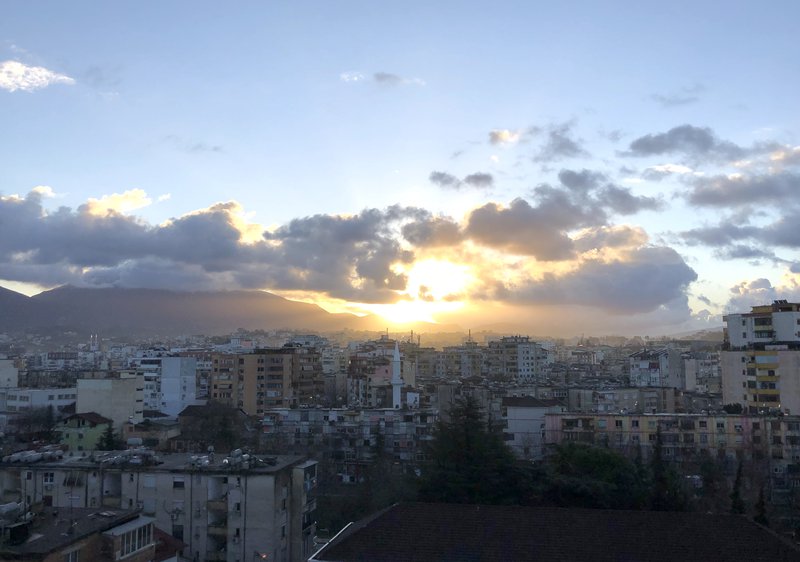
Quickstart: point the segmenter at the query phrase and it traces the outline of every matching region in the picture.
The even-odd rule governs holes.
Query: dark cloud
[[[463,179],[463,183],[470,186],[483,189],[488,188],[493,186],[494,180],[493,176],[488,173],[474,173],[469,175],[468,175]]]
[[[373,74],[373,78],[376,82],[391,85],[395,85],[403,83],[403,78],[395,74],[383,72],[377,72]]]
[[[739,259],[752,260],[759,260],[778,261],[774,253],[760,248],[739,244],[716,250],[714,254],[717,258],[725,260]]]
[[[445,172],[434,171],[429,176],[429,181],[443,188],[459,189],[461,182],[457,177]]]
[[[579,172],[567,169],[562,169],[557,176],[563,185],[572,190],[584,193],[596,188],[606,181],[606,176],[601,173],[584,169]]]
[[[334,297],[363,302],[391,302],[397,298],[394,291],[405,288],[406,277],[393,271],[394,263],[408,263],[414,255],[400,246],[397,233],[402,223],[424,220],[430,214],[420,209],[393,207],[384,210],[370,209],[349,217],[320,215],[293,220],[258,241],[244,241],[238,224],[241,210],[237,203],[222,203],[153,227],[133,217],[112,212],[99,216],[90,213],[86,205],[73,210],[64,207],[48,214],[42,207],[40,193],[33,192],[24,198],[9,197],[0,199],[0,278],[51,285],[67,282],[79,285],[110,285],[185,288],[262,288],[318,291]]]
[[[672,248],[664,247],[642,247],[629,252],[624,259],[610,262],[592,260],[582,263],[578,268],[563,275],[547,274],[540,279],[533,279],[521,286],[504,285],[501,292],[507,300],[547,305],[569,304],[596,307],[613,313],[626,314],[650,312],[669,302],[684,298],[688,285],[697,279],[697,275]]]
[[[713,306],[713,304],[711,300],[707,297],[703,295],[697,295],[696,297],[698,301],[702,302],[708,306]]]
[[[550,126],[547,131],[545,141],[533,158],[533,161],[546,163],[561,160],[568,158],[586,157],[590,154],[582,147],[580,139],[573,138],[573,124],[569,122]]]
[[[458,190],[466,187],[480,189],[487,189],[492,187],[494,183],[494,179],[492,175],[488,173],[477,172],[466,176],[462,180],[451,174],[439,171],[434,171],[429,176],[429,181],[442,188]]]
[[[800,174],[788,172],[782,172],[775,174],[731,176],[717,176],[705,178],[695,178],[690,189],[685,195],[688,201],[695,205],[723,207],[735,207],[753,204],[764,205],[782,205],[788,203],[795,203],[800,192]]]
[[[638,138],[630,143],[629,150],[621,155],[642,157],[675,154],[682,154],[692,159],[715,160],[738,160],[747,155],[748,151],[731,142],[718,139],[712,130],[707,127],[697,127],[687,124],[672,128],[665,133],[649,134]]]
[[[634,195],[629,188],[623,188],[607,182],[607,177],[602,173],[585,169],[578,172],[563,168],[558,175],[560,182],[574,194],[576,199],[581,201],[586,205],[605,208],[612,212],[623,215],[629,215],[646,210],[660,210],[664,208],[664,202],[659,198]]]
[[[573,242],[564,231],[562,218],[550,215],[541,207],[533,207],[525,200],[515,199],[508,208],[502,208],[494,203],[489,203],[475,210],[470,214],[466,228],[466,234],[475,241],[486,246],[509,251],[516,254],[530,255],[544,261],[569,259],[573,254]]]
[[[404,238],[416,247],[433,247],[452,246],[461,242],[463,238],[458,224],[450,218],[440,217],[424,217],[408,223],[402,227],[401,232]]]
[[[739,225],[729,221],[723,221],[715,226],[708,226],[697,228],[682,232],[680,235],[685,242],[691,245],[723,246],[728,245],[735,241],[749,238],[757,235],[759,231],[758,228],[746,225]]]
[[[574,239],[575,246],[578,251],[584,252],[596,249],[626,247],[637,247],[645,244],[648,239],[647,235],[642,229],[628,226],[619,226],[617,227],[600,227],[589,229]]]
[[[295,289],[325,292],[333,297],[364,302],[392,302],[398,297],[394,291],[406,288],[406,276],[392,271],[392,265],[397,262],[408,263],[413,260],[413,254],[403,249],[395,238],[391,225],[404,218],[419,218],[419,210],[391,207],[385,211],[370,208],[354,216],[345,217],[326,215],[318,215],[294,220],[266,236],[270,241],[280,242],[280,258],[275,264],[277,271],[272,271],[279,289]],[[355,286],[352,282],[354,278],[359,281]]]
[[[601,190],[597,196],[601,204],[616,213],[623,215],[631,215],[646,210],[661,210],[664,206],[664,202],[656,198],[644,196],[636,196],[631,193],[630,189],[609,185]]]

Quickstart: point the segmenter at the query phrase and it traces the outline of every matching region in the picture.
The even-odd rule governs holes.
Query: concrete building
[[[363,466],[371,462],[375,454],[375,447],[382,443],[385,451],[400,467],[412,467],[424,460],[425,445],[430,440],[438,417],[433,410],[359,409],[333,408],[307,408],[293,409],[283,408],[269,410],[262,421],[262,443],[267,447],[302,454],[317,454],[329,461],[343,482],[355,482],[359,480]]]
[[[785,300],[776,300],[771,305],[753,306],[750,313],[733,313],[725,316],[725,337],[731,349],[751,347],[756,344],[787,343],[800,343],[800,303],[790,303]]]
[[[34,518],[17,523],[0,521],[1,526],[8,536],[0,539],[0,560],[8,560],[38,562],[78,562],[82,561],[107,562],[122,560],[133,562],[148,562],[155,559],[177,561],[174,549],[167,552],[157,553],[157,542],[158,530],[153,526],[153,518],[142,516],[135,510],[105,510],[101,513],[96,509],[75,508],[59,511],[51,508],[41,510]]]
[[[669,387],[619,387],[617,388],[568,388],[567,409],[572,412],[605,413],[674,413],[676,409],[676,389]]]
[[[487,368],[486,372],[489,377],[498,380],[514,381],[522,384],[536,381],[541,374],[539,363],[540,347],[527,336],[510,336],[489,342],[486,355]]]
[[[61,460],[17,461],[6,459],[0,463],[0,483],[5,501],[22,502],[30,506],[53,506],[63,513],[75,508],[90,508],[95,511],[129,509],[139,509],[157,525],[184,543],[183,556],[194,560],[239,562],[264,559],[297,562],[307,560],[312,553],[315,519],[316,464],[299,457],[265,457],[249,456],[236,451],[227,459],[173,454],[158,458],[148,450],[131,450],[102,457],[67,457]]]
[[[746,411],[752,413],[800,413],[800,304],[777,300],[771,305],[753,307],[751,313],[731,314],[724,317],[726,323],[724,344],[720,362],[721,370],[723,403],[741,404]]]
[[[143,375],[120,373],[118,377],[101,379],[78,379],[76,412],[95,412],[114,421],[115,430],[120,430],[123,424],[128,421],[139,422],[143,420],[144,401]]]
[[[213,368],[209,381],[209,397],[213,400],[241,409],[249,415],[262,415],[267,408],[297,406],[304,404],[315,404],[325,396],[325,382],[319,350],[295,345],[286,345],[280,348],[258,349],[252,353],[238,354],[213,354],[212,359]]]
[[[0,390],[0,411],[15,413],[23,412],[27,410],[52,406],[56,417],[63,408],[76,403],[77,388],[6,388]]]
[[[187,406],[197,404],[197,358],[188,356],[166,356],[162,357],[142,357],[132,358],[129,363],[130,372],[142,374],[144,382],[144,393],[143,397],[145,410],[157,410],[174,417]]]
[[[16,360],[10,359],[0,358],[0,387],[9,388],[17,387],[19,383],[18,382],[19,372]]]
[[[74,414],[65,418],[57,430],[60,434],[60,443],[66,446],[68,451],[92,451],[96,450],[99,441],[109,426],[113,424],[112,420],[99,415],[93,412]]]
[[[685,382],[683,374],[683,363],[680,351],[676,349],[664,348],[662,349],[645,349],[629,356],[629,367],[630,385],[640,387],[662,387],[685,388]]]
[[[540,460],[544,455],[545,431],[545,414],[562,412],[566,409],[560,401],[552,400],[547,401],[529,397],[507,397],[502,400],[503,411],[506,427],[504,431],[506,442],[512,449],[518,457],[531,460]]]

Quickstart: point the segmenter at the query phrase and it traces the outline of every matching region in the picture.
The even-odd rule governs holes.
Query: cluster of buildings
[[[646,458],[660,438],[664,457],[691,472],[700,460],[711,457],[731,470],[741,460],[763,470],[773,499],[800,487],[800,304],[777,301],[745,313],[727,315],[724,344],[684,341],[578,342],[573,345],[516,335],[435,348],[422,346],[419,338],[393,339],[386,334],[374,340],[355,342],[333,341],[315,335],[273,334],[265,339],[235,337],[226,342],[172,346],[106,343],[94,336],[81,348],[0,356],[0,429],[4,434],[4,456],[0,466],[0,515],[8,504],[3,538],[10,545],[12,530],[33,510],[56,510],[63,522],[65,510],[86,510],[98,524],[92,549],[109,549],[117,536],[114,524],[152,529],[135,533],[147,560],[159,532],[174,540],[183,556],[197,560],[249,560],[256,552],[277,560],[306,560],[313,549],[317,472],[322,470],[344,483],[357,483],[379,455],[400,471],[415,471],[423,462],[438,421],[447,421],[451,404],[471,396],[521,460],[542,460],[555,443],[578,442],[606,446]],[[257,454],[250,451],[213,454],[182,438],[183,423],[190,415],[201,415],[207,401],[236,410],[257,435]],[[59,452],[29,446],[36,439],[55,434]],[[101,452],[114,438],[129,446],[123,453]]]

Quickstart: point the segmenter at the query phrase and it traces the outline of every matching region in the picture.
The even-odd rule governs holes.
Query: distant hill
[[[0,287],[0,331],[58,327],[71,330],[103,333],[109,335],[170,335],[199,333],[212,334],[228,333],[240,329],[288,329],[318,331],[328,331],[345,329],[362,330],[379,329],[386,323],[373,317],[359,317],[349,314],[331,314],[316,305],[288,300],[273,294],[261,291],[184,292],[150,289],[100,288],[82,288],[64,286],[29,297]]]

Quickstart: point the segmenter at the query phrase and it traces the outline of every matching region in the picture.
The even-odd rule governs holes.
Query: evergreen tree
[[[655,511],[684,511],[687,507],[687,499],[680,479],[676,472],[667,465],[663,458],[663,438],[659,427],[656,434],[656,442],[653,449],[653,455],[651,461],[652,486],[650,504],[650,508]]]
[[[733,489],[730,495],[731,503],[731,507],[730,512],[734,514],[745,514],[745,505],[741,496],[742,464],[741,460],[738,465],[736,476]]]
[[[450,422],[438,421],[429,453],[429,461],[423,469],[419,492],[420,501],[483,504],[517,504],[526,503],[531,492],[531,472],[522,468],[511,450],[504,442],[501,435],[484,420],[480,406],[475,399],[469,397],[456,402],[449,412]]]
[[[556,505],[574,507],[621,509],[641,509],[647,505],[647,482],[642,467],[612,449],[574,443],[567,443],[556,447],[547,464],[549,469],[544,494],[545,498]]]
[[[113,425],[109,423],[97,443],[96,447],[98,450],[107,451],[120,450],[124,448],[122,442],[114,432]]]
[[[761,488],[760,487],[759,497],[755,507],[756,509],[756,513],[754,517],[754,521],[764,526],[769,526],[769,522],[766,513],[766,506],[765,502],[764,489],[763,484]]]

